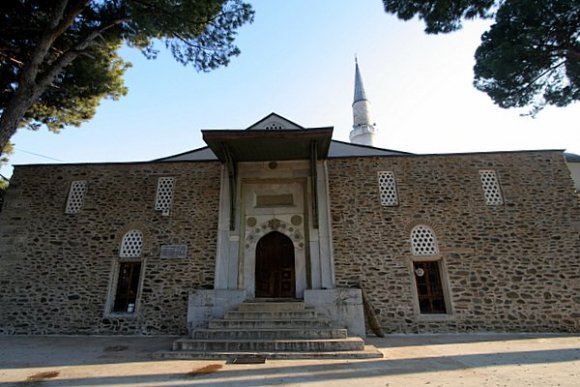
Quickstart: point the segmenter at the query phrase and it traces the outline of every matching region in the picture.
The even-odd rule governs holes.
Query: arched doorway
[[[295,265],[294,246],[292,240],[280,232],[273,231],[261,238],[258,242],[256,248],[255,287],[255,297],[270,298],[276,298],[295,297]]]

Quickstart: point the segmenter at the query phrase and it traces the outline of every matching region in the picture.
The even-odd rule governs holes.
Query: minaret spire
[[[355,73],[354,100],[352,105],[353,111],[353,128],[350,134],[350,139],[351,143],[374,146],[376,133],[376,129],[370,118],[370,102],[367,98],[356,55],[355,56]]]

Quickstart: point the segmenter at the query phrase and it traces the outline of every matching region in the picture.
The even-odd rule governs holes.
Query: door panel
[[[256,286],[255,293],[255,297],[278,298],[295,297],[295,265],[294,248],[293,243],[290,238],[279,232],[274,231],[261,238],[256,247],[256,259],[255,280]]]

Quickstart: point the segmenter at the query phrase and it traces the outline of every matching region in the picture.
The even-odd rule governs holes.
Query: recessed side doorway
[[[294,245],[290,238],[279,232],[273,231],[262,237],[257,243],[256,250],[255,285],[255,297],[264,298],[294,298],[296,293],[295,276],[295,262]]]

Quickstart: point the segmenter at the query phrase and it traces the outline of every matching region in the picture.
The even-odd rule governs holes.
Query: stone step
[[[269,312],[286,311],[293,311],[298,312],[306,310],[313,310],[313,307],[306,307],[304,302],[295,301],[293,302],[263,302],[254,301],[250,302],[245,302],[239,305],[238,310],[246,312],[265,311]]]
[[[209,320],[208,327],[210,329],[277,329],[281,328],[308,329],[333,328],[336,327],[328,321],[320,319],[288,319],[276,320],[272,319],[256,320],[251,320],[247,319],[243,320],[235,320],[231,319],[227,320],[221,319]]]
[[[173,352],[164,351],[155,355],[161,358],[184,359],[239,359],[245,357],[267,359],[318,359],[380,358],[383,354],[372,346],[365,346],[363,339],[356,337],[348,337],[347,330],[317,313],[315,309],[295,299],[255,299],[243,302],[237,310],[226,312],[223,319],[213,319],[208,322],[208,328],[194,330],[189,338],[179,339],[173,343]]]
[[[318,317],[317,313],[313,310],[291,311],[259,311],[230,311],[225,314],[224,319],[229,320],[270,320],[303,319],[314,319]]]
[[[249,339],[266,340],[295,339],[322,339],[343,338],[347,338],[347,330],[338,328],[306,329],[248,329],[240,330],[218,329],[199,329],[192,332],[191,338],[198,340],[221,340],[225,339],[232,340],[245,340]]]
[[[303,339],[287,340],[206,340],[178,339],[173,344],[173,351],[193,351],[202,352],[206,351],[261,352],[322,352],[329,351],[333,352],[346,351],[362,351],[365,347],[363,340],[356,337],[351,338],[333,339],[313,339],[309,340]]]
[[[190,360],[226,360],[261,357],[265,359],[365,359],[382,358],[383,354],[374,346],[366,345],[364,350],[348,351],[303,352],[292,352],[288,351],[282,352],[270,352],[266,351],[258,352],[211,351],[213,352],[199,351],[160,351],[153,354],[154,358],[163,359]]]

